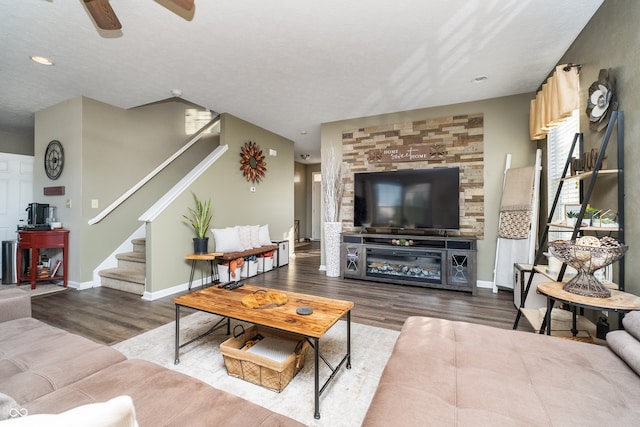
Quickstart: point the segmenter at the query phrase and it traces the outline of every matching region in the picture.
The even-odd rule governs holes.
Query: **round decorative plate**
[[[47,175],[50,179],[54,180],[58,179],[62,172],[64,165],[64,151],[61,143],[56,140],[52,140],[48,145],[45,152],[44,161],[44,165],[45,171]]]

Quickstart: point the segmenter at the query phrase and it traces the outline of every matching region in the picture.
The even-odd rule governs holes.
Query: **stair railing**
[[[152,179],[200,139],[205,132],[217,125],[220,121],[220,116],[219,114],[206,124],[191,137],[187,143],[151,172],[113,202],[97,215],[88,221],[88,225],[93,225],[99,222],[121,205],[125,201],[143,186]]]
[[[137,219],[140,221],[147,222],[151,222],[201,175],[205,171],[219,158],[228,150],[228,145],[226,144],[218,147],[178,182],[163,196],[159,199],[144,213]]]

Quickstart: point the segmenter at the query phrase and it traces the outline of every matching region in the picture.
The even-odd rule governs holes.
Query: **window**
[[[574,110],[570,118],[564,121],[558,126],[549,131],[547,138],[547,175],[548,213],[550,213],[570,149],[576,133],[580,132],[579,121],[579,110]],[[571,180],[564,183],[560,197],[551,222],[564,222],[564,205],[569,204],[580,204],[580,198],[579,185],[577,180]],[[565,238],[562,231],[549,231],[549,241]],[[572,156],[579,157],[579,146],[577,143]]]
[[[198,131],[205,125],[213,119],[214,113],[208,110],[189,109],[185,109],[185,135],[193,135]],[[205,131],[204,133],[213,133],[215,128],[215,132],[219,132],[218,131],[219,124]]]

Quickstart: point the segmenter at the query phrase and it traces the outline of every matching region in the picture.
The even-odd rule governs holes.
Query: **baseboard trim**
[[[477,288],[487,288],[492,289],[493,287],[493,282],[489,281],[476,280],[478,281],[476,282]]]
[[[145,291],[142,296],[142,300],[152,301],[188,290],[189,288],[188,283],[184,283],[179,285],[153,292]],[[192,285],[192,289],[199,288],[201,285],[201,283],[195,280]]]

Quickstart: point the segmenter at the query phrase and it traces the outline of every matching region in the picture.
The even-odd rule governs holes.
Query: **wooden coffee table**
[[[179,349],[225,325],[230,334],[230,319],[233,319],[300,335],[306,338],[314,349],[314,376],[315,418],[320,419],[319,404],[319,397],[343,365],[350,370],[350,339],[351,309],[355,306],[353,302],[265,288],[245,284],[241,287],[233,290],[222,289],[218,287],[211,287],[181,296],[174,299],[176,307],[175,356],[175,364],[179,364]],[[186,307],[224,317],[204,334],[184,344],[179,343],[180,307]],[[335,369],[320,352],[319,341],[324,334],[345,315],[347,328],[346,353]],[[246,308],[241,302],[244,296],[259,290],[270,290],[288,295],[288,302],[283,306],[261,309]],[[319,365],[320,357],[331,370],[330,376],[320,388]],[[309,315],[296,314],[298,307],[311,307],[314,312]]]

